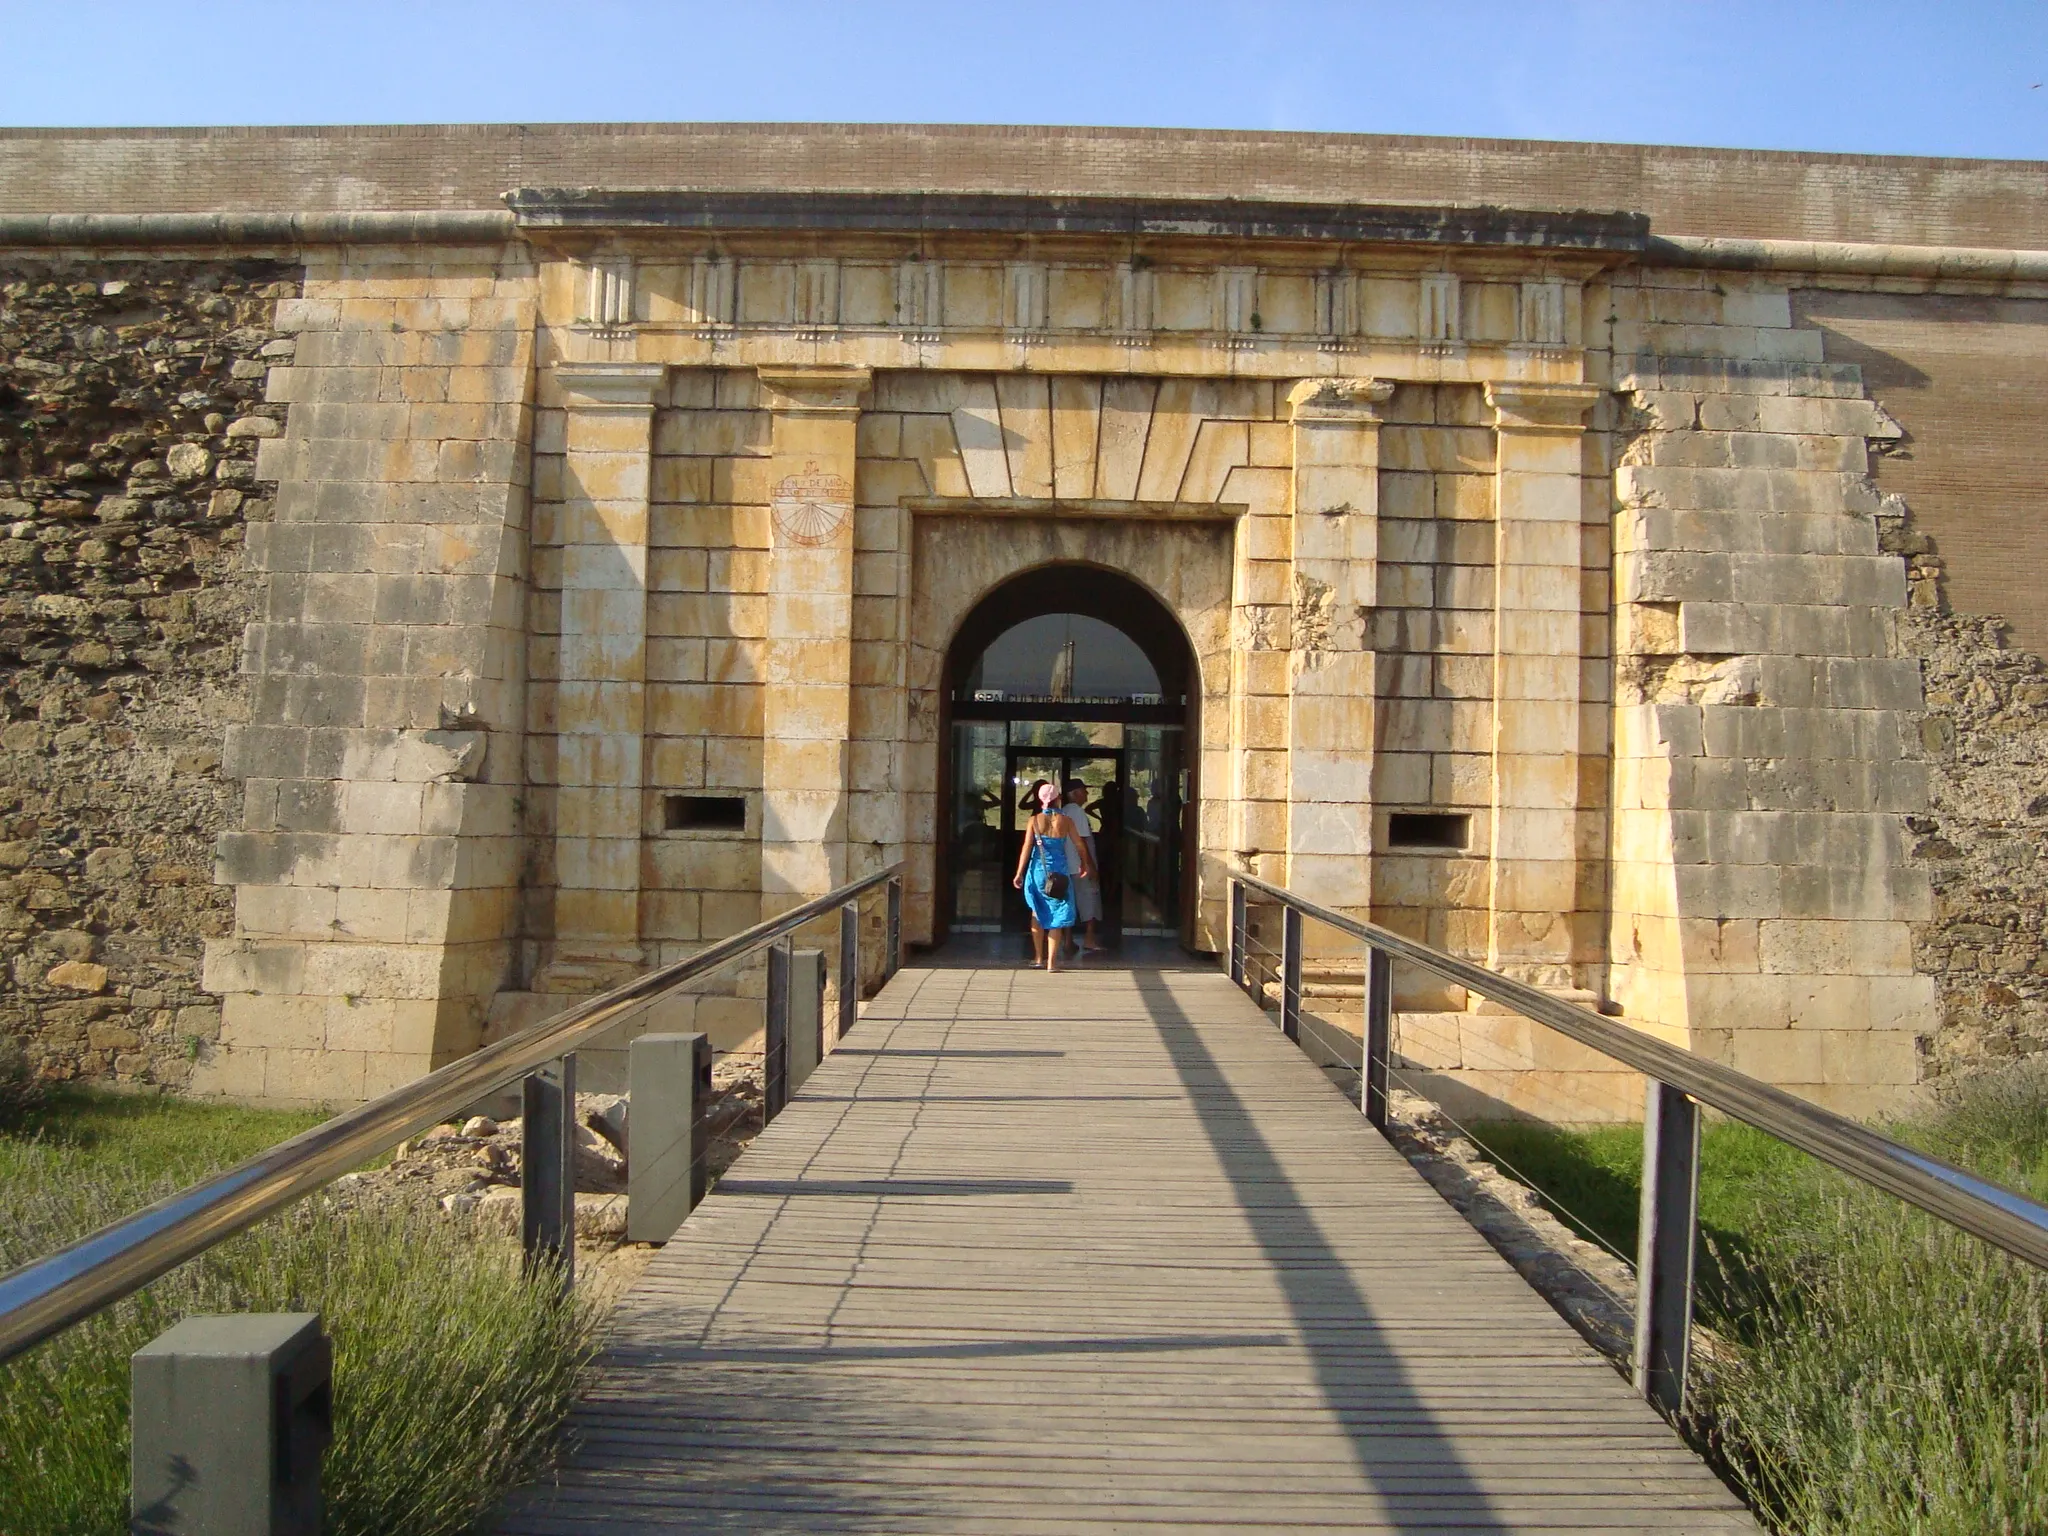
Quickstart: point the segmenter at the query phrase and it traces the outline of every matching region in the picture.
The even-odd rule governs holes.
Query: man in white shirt
[[[1082,953],[1100,952],[1104,947],[1099,938],[1099,927],[1103,912],[1099,873],[1085,878],[1076,878],[1072,881],[1076,922],[1085,932],[1080,945]],[[1070,779],[1065,782],[1066,802],[1059,813],[1072,825],[1075,835],[1087,843],[1091,867],[1099,871],[1094,832],[1086,811],[1088,796],[1087,786],[1080,779]]]

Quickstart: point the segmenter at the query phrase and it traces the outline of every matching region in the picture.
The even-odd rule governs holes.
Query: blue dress
[[[1033,847],[1025,872],[1023,893],[1036,925],[1043,930],[1070,929],[1075,923],[1072,876],[1069,870],[1065,836],[1038,835],[1033,840]],[[1067,895],[1056,899],[1046,894],[1043,888],[1045,877],[1052,873],[1069,874]]]

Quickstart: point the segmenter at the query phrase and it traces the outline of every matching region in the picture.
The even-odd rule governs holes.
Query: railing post
[[[1638,1292],[1634,1349],[1634,1376],[1638,1390],[1655,1408],[1675,1416],[1683,1406],[1688,1368],[1696,1260],[1700,1126],[1699,1108],[1684,1092],[1652,1079],[1647,1088],[1638,1266]]]
[[[575,1055],[571,1053],[535,1069],[524,1080],[522,1091],[522,1241],[528,1271],[547,1259],[558,1263],[564,1289],[574,1283],[574,1189]]]
[[[841,908],[839,940],[839,991],[836,1039],[843,1039],[850,1034],[858,1019],[858,1005],[861,984],[859,954],[859,911],[857,902],[848,902]]]
[[[788,1096],[788,1052],[791,992],[791,952],[787,939],[769,946],[767,960],[764,1041],[763,1124],[770,1122],[786,1107]]]
[[[886,944],[883,977],[885,983],[900,969],[902,961],[901,937],[902,883],[899,877],[890,879],[887,884]]]
[[[1302,984],[1303,917],[1299,910],[1290,904],[1282,907],[1281,1002],[1281,1029],[1286,1038],[1298,1042]]]
[[[1370,1123],[1384,1133],[1388,1129],[1389,1106],[1388,1098],[1391,1043],[1392,987],[1392,959],[1377,947],[1369,947],[1367,955],[1361,1105]]]
[[[1242,988],[1246,986],[1246,958],[1248,943],[1247,893],[1244,884],[1233,879],[1230,883],[1230,916],[1229,969],[1230,979]]]

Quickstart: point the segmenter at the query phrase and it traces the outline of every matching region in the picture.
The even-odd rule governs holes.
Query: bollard
[[[708,1181],[709,1134],[706,1113],[712,1086],[712,1048],[706,1034],[644,1034],[629,1046],[628,1183],[627,1240],[655,1243],[667,1242],[705,1194]]]
[[[189,1317],[132,1355],[131,1530],[137,1536],[318,1536],[321,1526],[320,1461],[332,1438],[332,1350],[316,1313]]]
[[[575,1057],[572,1053],[529,1072],[522,1089],[522,1240],[527,1270],[548,1258],[560,1263],[563,1287],[573,1284],[574,1238]]]
[[[789,972],[789,1020],[787,1042],[787,1086],[782,1103],[786,1106],[788,1096],[797,1091],[822,1060],[825,1011],[826,958],[822,950],[808,949],[792,951]]]
[[[859,910],[857,902],[849,902],[841,908],[839,938],[839,991],[835,1041],[845,1039],[857,1024],[861,982],[859,952]]]

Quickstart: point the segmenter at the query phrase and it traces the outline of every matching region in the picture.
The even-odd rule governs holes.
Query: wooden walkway
[[[1751,1518],[1696,1457],[1219,973],[905,970],[865,1011],[858,1029],[735,1167],[622,1303],[614,1345],[576,1426],[582,1445],[558,1484],[516,1502],[506,1533],[729,1531],[983,1533],[1334,1531],[1755,1531]]]

